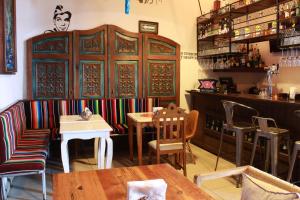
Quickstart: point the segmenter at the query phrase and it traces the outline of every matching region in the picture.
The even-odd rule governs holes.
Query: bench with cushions
[[[22,175],[37,174],[42,174],[43,190],[43,198],[46,199],[46,181],[45,172],[46,158],[48,154],[48,146],[49,142],[50,130],[48,129],[42,129],[30,130],[26,128],[26,121],[24,106],[23,102],[19,102],[12,106],[0,114],[0,177],[2,183],[2,178],[11,177]],[[1,186],[1,192],[2,198],[5,199],[6,197],[6,192],[4,186]]]
[[[59,136],[59,119],[60,115],[78,115],[87,107],[91,110],[93,114],[100,114],[108,123],[112,127],[114,131],[112,134],[115,135],[126,134],[128,129],[127,124],[127,113],[134,112],[152,112],[153,107],[159,106],[159,102],[158,98],[144,98],[122,99],[113,98],[109,99],[83,99],[61,100],[25,100],[24,102],[26,119],[27,119],[27,128],[32,129],[50,129],[51,133],[52,139],[57,139]]]
[[[49,140],[57,140],[59,137],[59,121],[60,115],[78,115],[87,107],[95,114],[100,114],[111,126],[114,130],[113,135],[127,134],[127,113],[132,112],[151,112],[154,106],[159,106],[159,102],[158,98],[149,98],[119,99],[111,99],[76,99],[54,100],[24,100],[17,103],[6,110],[0,113],[0,178],[13,176],[33,174],[36,173],[42,174],[43,184],[43,197],[46,198],[46,187],[45,172],[46,158],[48,154],[48,148]],[[3,199],[6,195],[3,185],[1,191]]]

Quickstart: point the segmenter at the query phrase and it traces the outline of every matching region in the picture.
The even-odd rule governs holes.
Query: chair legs
[[[224,130],[222,127],[221,132],[220,143],[218,152],[217,159],[215,167],[215,172],[217,170],[219,159],[221,152],[222,145],[223,141]]]
[[[192,158],[192,162],[195,164],[196,164],[194,156],[192,150],[190,146],[190,141],[186,141],[188,142],[185,144],[187,144],[188,150],[190,153]]]
[[[250,165],[253,166],[254,158],[257,146],[258,140],[258,136],[259,138],[258,134],[255,134],[254,145],[253,143],[253,148],[251,156]]]
[[[45,169],[42,173],[42,188],[43,196],[43,200],[46,200],[46,174]]]
[[[287,181],[290,182],[291,180],[292,175],[294,166],[297,158],[298,151],[300,151],[300,143],[299,145],[295,144],[293,151],[292,158],[288,174]]]
[[[2,199],[6,200],[7,198],[6,191],[3,178],[0,178],[1,184],[0,199]]]

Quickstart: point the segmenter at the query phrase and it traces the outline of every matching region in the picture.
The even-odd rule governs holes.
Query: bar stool
[[[292,157],[291,164],[289,169],[287,181],[290,182],[291,180],[293,170],[297,157],[298,151],[300,151],[300,141],[296,141],[294,145]],[[294,112],[296,116],[300,118],[300,110],[297,110]]]
[[[287,146],[289,163],[290,163],[290,137],[289,132],[287,129],[283,129],[279,128],[278,127],[275,120],[271,118],[266,118],[254,116],[253,118],[255,124],[258,123],[259,127],[256,131],[255,139],[254,140],[254,144],[252,152],[250,165],[253,165],[253,163],[256,151],[258,140],[260,137],[268,139],[267,140],[267,144],[266,151],[267,149],[266,157],[267,155],[265,166],[265,170],[267,170],[269,159],[270,153],[271,155],[271,169],[273,176],[277,176],[278,154],[279,138],[286,138],[287,142]],[[273,125],[274,126],[269,126],[269,124]]]
[[[221,101],[225,110],[226,122],[225,124],[224,122],[221,131],[221,135],[219,148],[215,168],[216,172],[219,160],[219,159],[221,152],[222,144],[223,142],[224,130],[236,132],[236,167],[241,166],[243,145],[244,135],[246,133],[252,132],[256,130],[252,123],[244,122],[234,122],[233,120],[234,112],[234,108],[237,106],[248,110],[252,112],[257,116],[259,115],[258,111],[255,109],[245,105],[236,102],[223,100]]]

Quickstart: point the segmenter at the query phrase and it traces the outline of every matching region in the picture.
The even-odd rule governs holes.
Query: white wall
[[[19,99],[26,98],[26,52],[25,41],[31,37],[41,34],[46,30],[53,28],[52,20],[54,9],[58,4],[62,4],[66,10],[70,10],[73,14],[69,30],[80,29],[89,29],[104,24],[114,24],[123,28],[129,31],[138,32],[138,21],[142,20],[159,22],[159,34],[172,39],[180,44],[182,52],[191,52],[196,53],[196,19],[200,14],[200,12],[197,0],[162,0],[162,4],[145,5],[138,3],[138,0],[131,0],[131,8],[129,16],[124,14],[124,0],[23,0],[16,0],[17,6],[17,52],[18,72],[14,75],[0,75],[0,110],[2,110]],[[180,99],[182,107],[186,107],[185,90],[193,88],[197,83],[197,78],[227,76],[232,76],[237,83],[241,91],[245,91],[250,86],[254,85],[258,82],[263,82],[264,78],[264,74],[239,74],[233,73],[229,74],[219,73],[214,73],[202,69],[199,65],[196,59],[181,59],[181,71],[180,88],[181,92]],[[283,69],[277,80],[278,86],[285,92],[290,85],[300,83],[294,72],[299,72],[299,69]],[[207,12],[211,9],[213,0],[201,0],[201,3],[203,12]],[[279,57],[269,56],[267,44],[263,44],[263,55],[268,63]],[[290,71],[294,74],[290,79]]]
[[[124,14],[124,0],[50,0],[16,0],[17,4],[17,43],[18,65],[18,74],[11,76],[0,76],[0,109],[4,109],[8,105],[13,103],[19,99],[26,98],[26,52],[25,41],[29,38],[43,33],[45,30],[53,28],[52,19],[55,6],[61,4],[73,14],[69,30],[80,29],[89,29],[104,24],[114,24],[123,28],[129,31],[138,32],[138,21],[142,20],[159,22],[159,34],[172,39],[181,45],[181,51],[196,53],[196,18],[200,13],[197,0],[188,0],[184,1],[176,0],[163,0],[162,4],[145,5],[140,3],[136,0],[131,0],[131,8],[129,16]],[[181,65],[181,103],[183,107],[186,107],[184,95],[186,89],[192,88],[196,81],[198,76],[198,62],[195,60],[182,60]],[[204,5],[205,1],[200,1]],[[208,2],[212,0],[205,0]]]

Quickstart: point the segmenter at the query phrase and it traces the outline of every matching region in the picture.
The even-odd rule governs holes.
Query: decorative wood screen
[[[65,98],[108,98],[112,97],[123,98],[154,97],[160,97],[164,105],[170,102],[174,102],[179,104],[179,82],[180,62],[179,58],[180,46],[172,40],[153,34],[132,33],[113,25],[104,25],[93,29],[68,32],[63,32],[51,33],[40,35],[28,40],[28,85],[31,85],[28,90],[28,97],[34,99]]]

